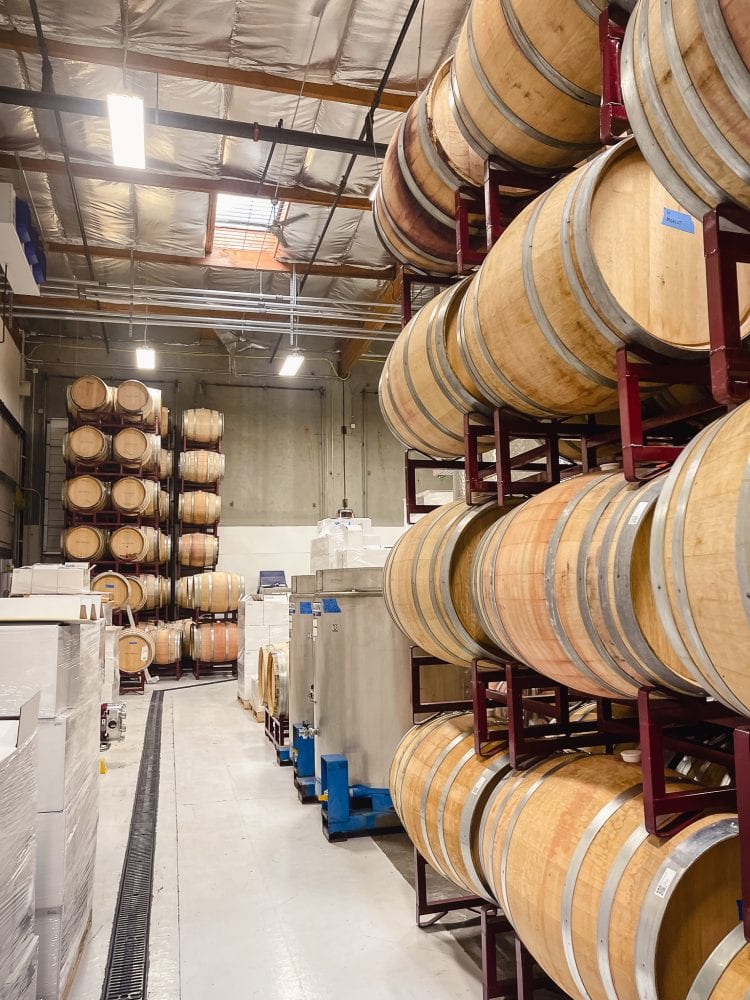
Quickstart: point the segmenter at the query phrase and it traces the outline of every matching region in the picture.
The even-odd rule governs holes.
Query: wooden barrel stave
[[[153,434],[147,433],[135,427],[128,427],[117,433],[113,438],[112,447],[113,458],[126,467],[150,472],[159,468],[159,455],[161,448],[160,438]]]
[[[221,440],[224,430],[224,415],[219,411],[202,408],[195,408],[184,411],[182,417],[182,431],[187,440],[193,443],[216,444]]]
[[[685,1000],[747,1000],[748,990],[750,986],[750,948],[745,940],[743,924],[739,924],[721,941],[707,959],[695,979]]]
[[[189,524],[212,525],[217,523],[221,516],[221,497],[217,494],[200,491],[195,491],[188,493],[180,493],[178,500],[178,518],[183,522]]]
[[[157,665],[170,665],[177,662],[182,657],[183,635],[182,628],[173,623],[146,626],[147,630],[153,639],[155,649],[153,662]]]
[[[228,622],[217,622],[193,625],[191,640],[192,657],[196,660],[213,663],[224,663],[236,660],[238,652],[238,627],[236,623]]]
[[[77,378],[74,382],[67,386],[66,397],[68,411],[75,419],[92,419],[110,412],[114,403],[114,391],[97,376],[89,375]]]
[[[126,417],[144,423],[153,425],[155,418],[155,411],[154,394],[146,385],[137,380],[129,379],[121,383],[117,388],[114,395],[115,410]]]
[[[268,704],[271,714],[278,719],[286,718],[288,714],[289,660],[289,644],[281,644],[272,649],[269,657],[267,678],[268,688]]]
[[[158,502],[159,491],[158,482],[127,476],[115,481],[112,485],[111,492],[112,505],[114,509],[125,514],[150,516],[156,513]]]
[[[178,601],[182,607],[191,607],[208,612],[223,612],[237,610],[240,598],[245,594],[245,578],[237,574],[214,571],[195,575],[191,578],[178,581]]]

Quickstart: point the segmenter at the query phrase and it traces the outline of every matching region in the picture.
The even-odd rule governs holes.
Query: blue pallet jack
[[[271,715],[267,708],[265,708],[265,735],[272,744],[275,751],[277,762],[280,766],[291,766],[292,762],[291,752],[291,748],[286,742],[288,735],[288,721],[285,719],[279,719]]]
[[[321,783],[322,826],[325,837],[330,841],[342,841],[354,836],[401,832],[402,826],[394,809],[389,790],[349,784],[349,763],[347,758],[339,753],[321,756]]]
[[[293,727],[292,744],[292,760],[294,771],[294,783],[300,801],[304,804],[316,803],[319,801],[315,786],[315,762],[314,737],[310,725],[294,723]]]

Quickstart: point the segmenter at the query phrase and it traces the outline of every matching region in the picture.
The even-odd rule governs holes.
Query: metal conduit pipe
[[[276,143],[296,147],[309,148],[371,158],[383,158],[387,148],[386,144],[332,135],[312,133],[257,123],[249,123],[145,107],[144,114],[146,123],[151,125],[245,139],[258,142]],[[106,101],[0,86],[0,104],[32,108],[70,114],[107,119],[108,111]]]
[[[218,322],[191,316],[149,316],[143,318],[148,320],[149,328],[178,326],[195,329],[204,329],[218,325],[224,330],[253,335],[263,333],[277,334],[282,326],[286,332],[287,324],[250,323],[231,319],[223,319]],[[396,338],[333,326],[325,328],[312,328],[304,326],[295,326],[295,333],[305,336],[330,339],[331,338],[376,341],[392,344]],[[89,323],[100,323],[96,314],[66,310],[48,310],[19,306],[14,309],[14,315],[17,319],[34,320],[59,320],[63,319]],[[107,313],[107,324],[129,326],[134,319],[128,314],[111,314]]]

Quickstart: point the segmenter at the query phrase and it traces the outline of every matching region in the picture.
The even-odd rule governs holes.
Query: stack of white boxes
[[[239,601],[238,616],[239,647],[238,656],[238,695],[241,700],[249,702],[257,713],[261,710],[258,693],[258,663],[259,651],[264,646],[284,643],[289,641],[289,602],[288,595],[248,595]]]
[[[36,862],[35,822],[37,806],[37,767],[36,720],[38,695],[29,704],[9,713],[7,703],[2,702],[2,715],[21,715],[19,720],[8,718],[0,721],[0,814],[2,818],[2,832],[0,836],[0,996],[5,1000],[33,1000],[37,995],[37,967],[38,939],[34,931],[34,886]]]
[[[35,894],[35,928],[39,938],[37,995],[48,1000],[57,1000],[66,992],[89,922],[92,902],[98,807],[99,710],[104,660],[104,620],[65,625],[37,624],[0,625],[0,703],[22,699],[34,690],[41,691],[37,736],[39,773],[38,811],[36,817],[37,851]]]
[[[310,570],[311,575],[322,569],[372,567],[383,566],[390,550],[382,546],[380,536],[373,533],[371,519],[367,518],[329,518],[318,522],[318,536],[311,541]]]
[[[101,693],[101,704],[119,702],[120,687],[119,658],[119,639],[121,630],[118,626],[106,625],[105,632],[104,671]]]

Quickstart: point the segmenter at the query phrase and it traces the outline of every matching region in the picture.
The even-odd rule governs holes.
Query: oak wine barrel
[[[112,409],[114,401],[114,391],[102,380],[95,375],[80,376],[67,387],[66,394],[68,412],[75,419],[94,419],[109,413]]]
[[[171,538],[155,528],[126,525],[113,531],[110,537],[110,550],[114,558],[123,561],[136,562],[163,563],[168,561],[171,550]]]
[[[689,695],[699,693],[674,651],[656,612],[648,557],[652,516],[663,479],[641,489],[626,482],[620,473],[596,473],[569,478],[516,508],[487,532],[477,550],[471,574],[472,599],[491,639],[521,662],[575,690],[599,697],[636,697],[639,687],[658,685]]]
[[[215,566],[218,560],[219,552],[219,540],[217,536],[196,532],[181,535],[178,544],[178,557],[181,565],[198,568],[210,568]]]
[[[184,656],[191,656],[191,642],[192,630],[194,622],[191,617],[186,619],[180,619],[171,623],[175,629],[179,630],[181,636],[182,650]]]
[[[83,425],[65,434],[63,440],[63,458],[70,466],[78,463],[89,466],[94,466],[109,459],[111,452],[112,442],[111,437],[92,425]]]
[[[411,729],[403,738],[395,753],[390,773],[390,790],[394,805],[407,833],[421,855],[439,874],[460,887],[491,901],[492,896],[479,865],[480,828],[483,812],[492,791],[515,774],[510,765],[506,742],[490,744],[489,752],[496,751],[491,761],[474,753],[473,719],[470,714],[439,717]]]
[[[271,697],[271,686],[272,656],[275,651],[285,647],[272,644],[268,644],[261,647],[258,652],[258,691],[260,704],[270,709]]]
[[[238,574],[223,572],[207,572],[195,575],[185,582],[186,586],[181,588],[182,580],[178,581],[178,596],[180,605],[208,612],[223,612],[237,610],[240,598],[245,594],[245,584],[244,577]],[[183,605],[183,601],[189,602]]]
[[[708,694],[742,715],[750,714],[750,679],[744,666],[750,635],[750,573],[745,556],[750,545],[747,515],[750,493],[746,469],[750,443],[750,404],[746,403],[704,429],[687,445],[668,474],[655,509],[651,540],[650,565],[655,585],[656,606],[664,628],[688,676]]]
[[[144,578],[139,576],[129,575],[126,577],[129,589],[129,597],[128,602],[133,612],[140,611],[146,607],[146,589],[144,583]]]
[[[224,415],[219,411],[202,408],[184,410],[182,417],[182,432],[185,438],[192,443],[211,444],[215,445],[220,442],[224,432]]]
[[[605,0],[563,0],[553,5],[541,4],[536,0],[474,0],[459,36],[452,69],[451,98],[457,123],[469,143],[482,158],[498,153],[512,165],[545,170],[574,166],[599,147],[599,114],[601,79],[598,15],[606,6]]]
[[[477,657],[498,657],[501,648],[490,638],[474,606],[469,587],[471,566],[474,553],[484,534],[502,516],[495,502],[469,507],[461,500],[440,507],[423,517],[399,538],[389,554],[384,571],[383,593],[387,608],[394,622],[413,643],[432,655],[447,662],[467,666]]]
[[[153,661],[155,652],[155,645],[153,637],[143,628],[122,628],[118,642],[119,668],[121,672],[133,674],[148,668]]]
[[[747,1000],[750,983],[750,947],[744,938],[744,927],[741,922],[720,942],[706,960],[697,975],[685,1000]]]
[[[435,297],[417,313],[401,332],[387,357],[379,383],[379,401],[382,415],[391,432],[407,447],[435,457],[455,457],[464,453],[464,414],[478,411],[489,412],[486,402],[474,383],[458,348],[458,313],[471,279],[465,279]]]
[[[685,997],[704,961],[737,921],[736,903],[739,868],[736,815],[713,815],[699,819],[670,838],[651,837],[645,831],[641,767],[609,756],[572,753],[538,762],[494,789],[481,821],[480,864],[494,898],[542,969],[569,995],[597,1000],[640,1000],[644,997]],[[667,792],[684,791],[686,786],[675,774],[667,772]]]
[[[750,34],[747,9],[744,3],[695,0],[664,3],[657,0],[641,0],[629,22],[622,57],[622,90],[631,127],[642,151],[665,187],[699,221],[709,209],[730,201],[750,209]]]
[[[109,500],[109,485],[91,475],[80,475],[64,481],[62,488],[62,500],[64,509],[71,511],[88,514],[99,512],[107,507]]]
[[[138,478],[134,476],[127,476],[115,481],[112,485],[111,490],[112,507],[116,510],[133,516],[140,515],[151,516],[156,514],[159,500],[159,486],[157,482]]]
[[[388,146],[373,202],[373,219],[381,242],[397,260],[429,273],[454,274],[456,269],[455,199],[458,188],[469,186],[482,187],[484,176],[484,162],[473,153],[457,129],[449,108],[450,84],[450,60],[438,70],[431,82],[410,108]]]
[[[228,663],[237,659],[238,651],[238,628],[237,623],[229,622],[215,622],[193,625],[191,636],[191,654],[194,660],[217,664]]]
[[[127,577],[131,582],[135,582],[143,594],[143,600],[142,607],[149,610],[166,606],[169,602],[170,590],[170,581],[168,577],[164,577],[153,574],[143,574]]]
[[[163,438],[168,436],[170,427],[170,411],[166,406],[162,405],[160,408],[159,419],[159,428],[160,434]]]
[[[211,525],[218,523],[221,516],[221,497],[217,494],[200,491],[180,494],[178,502],[178,519],[186,524]]]
[[[225,455],[217,452],[202,450],[195,450],[181,453],[179,457],[179,473],[181,478],[189,482],[204,484],[214,483],[223,478],[225,470]]]
[[[184,608],[188,608],[192,607],[193,596],[192,595],[192,577],[183,577],[175,581],[175,598],[177,605]]]
[[[160,438],[135,427],[128,427],[118,432],[114,437],[112,443],[113,458],[124,466],[149,472],[159,468],[159,454],[161,446]]]
[[[173,450],[161,448],[159,454],[159,477],[162,481],[170,477],[173,472]]]
[[[626,140],[571,173],[528,206],[509,226],[488,255],[466,292],[459,322],[459,348],[481,395],[492,404],[543,417],[601,412],[616,407],[616,350],[624,344],[640,345],[668,358],[707,356],[709,343],[706,279],[702,232],[679,223],[680,207],[664,189],[631,139]],[[750,267],[739,266],[742,316],[746,315],[750,293]]]
[[[272,649],[269,659],[267,679],[268,685],[268,705],[271,715],[278,719],[287,718],[288,714],[289,684],[289,643],[278,645]]]
[[[129,603],[130,595],[130,588],[127,578],[118,573],[108,571],[99,574],[92,579],[91,584],[92,591],[102,593],[111,603],[114,611],[120,611]]]
[[[163,490],[159,490],[158,499],[158,517],[160,522],[166,522],[169,518],[171,506],[171,501],[169,493]]]
[[[154,641],[154,665],[169,665],[177,662],[182,657],[182,644],[183,640],[182,629],[173,623],[159,624],[145,626]]]
[[[115,408],[116,412],[143,423],[153,425],[155,417],[155,411],[154,398],[151,390],[140,381],[131,379],[121,383],[115,391]]]
[[[107,530],[90,525],[78,525],[64,530],[61,536],[61,550],[66,557],[71,560],[93,562],[102,559],[107,549]]]

